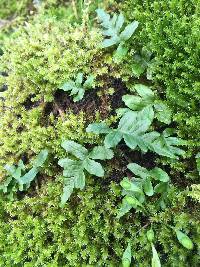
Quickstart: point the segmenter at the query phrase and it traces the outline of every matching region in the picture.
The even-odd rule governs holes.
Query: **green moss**
[[[20,113],[21,117],[17,119],[17,115],[10,112],[4,113],[3,128],[4,130],[0,132],[1,139],[3,142],[1,145],[0,155],[1,159],[1,171],[4,164],[9,162],[12,163],[16,163],[21,156],[26,156],[29,160],[34,154],[38,154],[42,149],[47,148],[49,152],[53,154],[56,159],[63,156],[64,151],[61,147],[61,142],[65,139],[70,139],[75,140],[81,143],[96,143],[97,139],[93,136],[85,132],[85,127],[86,121],[84,113],[82,113],[75,115],[72,113],[67,114],[63,119],[59,118],[55,119],[53,115],[50,115],[51,122],[47,125],[42,125],[41,121],[43,116],[41,108],[36,108],[32,110]]]
[[[35,23],[29,25],[17,33],[18,38],[10,41],[6,46],[1,61],[9,75],[6,80],[9,90],[7,91],[8,95],[12,90],[12,97],[9,95],[9,101],[12,106],[15,98],[15,106],[26,101],[29,96],[36,101],[42,98],[46,101],[53,101],[53,94],[62,82],[71,78],[80,70],[87,74],[90,71],[94,55],[100,51],[98,44],[100,40],[99,34],[95,31],[88,32],[84,33],[81,28],[75,29],[65,24],[65,21],[59,22],[54,19],[43,17],[42,22],[35,19]],[[20,87],[20,96],[18,93]]]
[[[195,201],[200,203],[200,184],[194,184],[192,185],[191,186],[191,191],[189,191],[188,196],[189,196]]]
[[[59,208],[59,201],[61,189],[61,185],[59,181],[50,181],[37,191],[37,195],[33,196],[27,196],[23,199],[12,203],[1,202],[0,223],[1,228],[0,237],[1,266],[49,266],[81,266],[84,264],[92,264],[95,266],[120,266],[122,253],[129,240],[131,241],[133,257],[133,262],[140,264],[137,266],[149,266],[151,259],[151,252],[150,245],[147,240],[146,232],[150,225],[150,221],[139,214],[128,215],[120,219],[116,219],[116,207],[120,200],[118,187],[113,185],[110,187],[105,187],[106,178],[99,178],[94,182],[87,177],[87,188],[83,192],[78,191],[74,193],[71,199],[66,205],[64,209]],[[175,225],[179,229],[183,228],[190,236],[192,233],[192,239],[195,244],[199,244],[199,237],[200,229],[197,222],[189,214],[184,212],[185,199],[183,195],[177,196],[176,191],[171,191],[171,202],[172,208],[158,214],[152,211],[152,215],[151,219],[156,235],[155,245],[160,247],[162,266],[179,266],[186,267],[190,262],[194,267],[198,266],[199,256],[195,253],[191,253],[184,248],[178,243],[175,235],[167,225]]]
[[[200,22],[199,18],[200,12],[199,0],[192,1],[179,0],[146,1],[136,0],[138,1],[127,0],[121,5],[129,20],[137,19],[140,23],[140,27],[137,33],[137,43],[138,43],[153,53],[153,79],[157,84],[158,92],[166,98],[174,113],[174,120],[178,125],[179,135],[189,141],[189,146],[188,157],[193,156],[200,147],[199,131],[200,127],[200,118],[199,107],[200,95],[199,72],[199,44],[200,40],[199,27]],[[191,170],[192,163],[184,167]],[[195,160],[192,157],[192,162]]]
[[[1,84],[8,87],[0,101],[1,124],[0,135],[1,142],[0,147],[0,156],[1,170],[6,162],[16,162],[21,156],[26,155],[29,159],[33,153],[37,153],[45,147],[49,149],[57,159],[63,153],[60,144],[63,139],[72,139],[82,143],[92,143],[96,142],[93,136],[85,132],[86,122],[95,116],[95,112],[98,112],[98,108],[91,112],[89,108],[84,111],[84,106],[76,109],[76,114],[73,115],[73,106],[69,96],[65,93],[61,98],[56,99],[55,95],[62,91],[58,89],[63,82],[74,78],[80,71],[87,75],[92,73],[95,77],[95,86],[103,85],[109,77],[117,76],[117,72],[113,67],[113,72],[108,73],[109,66],[112,62],[103,53],[100,47],[101,37],[100,33],[95,29],[87,30],[81,26],[73,27],[69,25],[65,19],[59,20],[43,15],[36,16],[32,23],[20,28],[6,44],[4,48],[3,55],[0,59],[2,70],[8,74],[8,76],[1,76]],[[61,103],[62,97],[68,99],[69,107],[65,104],[64,110]],[[104,79],[100,78],[104,75]]]
[[[86,177],[87,185],[84,191],[76,190],[63,210],[59,206],[63,183],[59,177],[60,171],[57,165],[57,159],[66,156],[60,144],[65,139],[71,139],[83,144],[100,144],[102,140],[84,130],[91,120],[99,121],[102,117],[111,122],[115,121],[107,95],[126,89],[122,81],[126,82],[127,87],[131,87],[135,79],[132,71],[133,55],[140,47],[144,46],[154,52],[154,74],[156,85],[160,94],[164,94],[174,110],[174,117],[179,124],[180,135],[191,140],[190,145],[198,147],[198,123],[197,102],[199,98],[196,74],[197,65],[196,54],[192,55],[191,49],[195,49],[198,38],[196,34],[198,18],[191,16],[195,11],[191,1],[187,2],[187,9],[175,0],[170,2],[171,14],[167,10],[167,1],[161,1],[161,6],[159,1],[126,1],[123,7],[129,20],[137,19],[140,23],[140,29],[128,44],[130,52],[126,59],[118,65],[112,61],[113,49],[102,50],[100,46],[102,39],[101,32],[94,27],[94,20],[87,22],[87,15],[94,11],[98,4],[108,7],[114,1],[95,1],[80,18],[68,17],[70,6],[66,9],[61,5],[57,10],[51,7],[60,4],[53,0],[48,10],[41,10],[39,15],[35,15],[26,25],[21,27],[13,34],[11,39],[4,42],[3,55],[0,59],[1,69],[9,75],[0,78],[0,84],[8,87],[0,103],[1,124],[0,133],[0,171],[4,179],[3,166],[7,162],[15,163],[23,156],[29,162],[33,155],[38,153],[44,148],[49,149],[49,160],[45,167],[45,174],[41,174],[26,194],[18,192],[18,200],[8,203],[1,197],[0,222],[0,266],[60,266],[120,266],[122,254],[129,240],[131,241],[134,264],[141,267],[151,265],[151,247],[147,240],[146,231],[152,225],[156,234],[155,244],[160,256],[162,265],[167,267],[176,266],[185,267],[189,265],[197,267],[200,259],[198,253],[200,241],[198,205],[190,207],[191,203],[187,201],[186,193],[180,193],[178,188],[172,187],[169,198],[170,202],[166,210],[158,213],[153,201],[148,206],[149,217],[132,212],[120,219],[116,219],[116,210],[121,200],[118,186],[109,182],[114,179],[115,167],[120,170],[118,155],[111,164],[105,164],[106,178]],[[86,95],[83,101],[75,106],[67,94],[60,95],[59,87],[63,82],[75,78],[78,72],[83,72],[86,76],[92,73],[95,77],[95,89]],[[174,226],[188,234],[196,245],[192,254],[179,244],[169,225]],[[172,162],[179,172],[185,168],[184,162]],[[198,200],[198,188],[194,187],[190,196]],[[182,181],[182,175],[172,172],[172,178]],[[192,34],[189,34],[189,25],[192,21]],[[193,98],[190,86],[196,93]],[[180,39],[184,32],[187,38]],[[163,11],[163,21],[159,16]],[[186,61],[186,66],[179,65]],[[180,20],[182,13],[186,15]],[[62,106],[62,100],[67,102]],[[102,105],[97,104],[101,99]],[[183,55],[178,54],[179,49]],[[109,172],[113,172],[111,178]]]

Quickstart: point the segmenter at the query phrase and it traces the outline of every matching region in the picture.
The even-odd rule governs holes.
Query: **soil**
[[[111,99],[111,106],[112,112],[115,112],[115,110],[121,107],[123,107],[124,104],[122,100],[122,96],[128,92],[126,87],[125,86],[121,81],[122,80],[114,80],[112,87],[116,89],[115,90],[114,94],[111,97],[110,95]]]
[[[100,113],[101,119],[105,119],[111,115],[115,115],[115,110],[122,106],[122,95],[127,92],[125,87],[120,80],[113,80],[111,85],[109,82],[103,89],[98,88],[86,91],[85,97],[81,101],[77,102],[73,102],[72,98],[68,96],[65,92],[61,90],[57,90],[54,96],[54,103],[48,106],[48,110],[53,110],[53,114],[57,116],[63,116],[61,115],[68,111],[72,111],[75,115],[82,111],[87,114],[87,120],[92,121],[95,117],[95,113],[98,112]],[[108,93],[107,88],[111,88],[109,87],[115,88],[114,94],[110,95]],[[98,92],[100,96],[97,95]]]
[[[39,106],[42,102],[40,99],[40,101],[36,101],[34,102],[33,103],[32,98],[36,96],[35,95],[30,95],[23,104],[23,106],[24,106],[26,110],[30,110],[31,109]]]
[[[86,113],[88,117],[93,117],[96,111],[98,111],[100,106],[101,106],[101,102],[99,98],[96,96],[97,90],[92,90],[86,93],[85,97],[81,101],[77,102],[73,102],[72,98],[68,96],[65,92],[61,90],[57,90],[54,96],[55,101],[53,105],[53,114],[59,116],[63,111],[63,114],[68,111],[72,111],[74,114],[78,114],[82,111]]]

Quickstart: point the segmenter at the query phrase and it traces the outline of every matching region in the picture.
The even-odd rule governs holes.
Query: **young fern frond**
[[[137,178],[133,178],[129,179],[128,177],[124,177],[124,178],[120,183],[123,189],[123,193],[124,197],[123,201],[118,213],[118,217],[122,216],[126,213],[132,208],[136,209],[138,211],[142,211],[145,209],[144,206],[147,201],[146,197],[150,197],[158,193],[159,197],[157,205],[164,209],[166,206],[167,197],[167,193],[169,188],[169,183],[170,179],[167,173],[161,169],[156,167],[152,170],[148,170],[135,163],[130,163],[127,167],[131,172],[137,176]]]
[[[123,96],[122,99],[126,106],[130,109],[134,111],[139,111],[146,107],[151,107],[154,109],[155,117],[156,118],[161,122],[165,123],[166,124],[170,124],[171,122],[171,115],[172,117],[171,111],[167,105],[162,101],[158,100],[155,95],[151,88],[145,85],[141,84],[135,84],[133,88],[137,93],[139,95],[132,95],[128,94]],[[124,109],[124,113],[128,110]]]
[[[151,227],[151,229],[147,231],[146,236],[147,234],[147,240],[150,242],[152,251],[152,255],[151,266],[154,267],[161,267],[161,263],[159,257],[159,256],[153,242],[154,241],[155,235],[153,230]]]
[[[7,195],[8,199],[13,200],[14,194],[14,192],[27,190],[30,186],[31,182],[34,180],[38,173],[39,173],[40,169],[45,162],[47,158],[48,154],[48,152],[46,149],[41,151],[35,159],[32,164],[32,168],[27,172],[26,173],[26,168],[22,160],[19,161],[17,166],[13,165],[8,165],[8,164],[4,167],[8,174],[8,176],[6,180],[0,185],[0,191],[1,191]]]
[[[96,11],[99,19],[101,23],[101,25],[104,29],[102,32],[104,36],[109,37],[111,38],[109,38],[104,40],[102,45],[103,47],[104,48],[123,43],[129,39],[130,39],[133,34],[137,28],[139,23],[135,21],[128,25],[123,30],[123,26],[125,21],[123,14],[118,14],[120,15],[114,14],[112,18],[102,9],[97,9]]]
[[[132,254],[131,251],[131,246],[129,242],[128,245],[123,254],[122,259],[122,266],[125,267],[129,267],[131,263]]]
[[[112,17],[102,9],[98,9],[96,10],[98,17],[99,21],[101,22],[101,26],[104,28],[102,32],[102,34],[106,37],[103,41],[102,46],[103,48],[107,48],[116,45],[118,46],[114,55],[114,61],[119,62],[125,57],[128,51],[128,49],[126,45],[126,41],[129,40],[137,28],[139,24],[137,21],[133,21],[133,22],[124,27],[124,23],[125,21],[124,17],[121,13],[118,15],[114,13],[113,17]]]
[[[75,81],[71,80],[67,81],[68,82],[63,83],[63,85],[58,88],[61,89],[66,92],[70,92],[69,96],[73,96],[73,101],[76,102],[82,100],[84,96],[86,90],[93,88],[94,82],[94,75],[89,75],[85,81],[84,83],[83,80],[83,73],[78,73],[78,74]]]
[[[73,192],[74,188],[80,189],[82,190],[85,186],[85,171],[92,175],[99,177],[104,177],[104,170],[101,164],[95,160],[102,160],[111,159],[114,155],[111,149],[107,148],[103,146],[98,146],[94,147],[90,152],[83,146],[73,141],[66,140],[61,144],[65,151],[77,159],[73,160],[69,158],[64,158],[59,160],[58,163],[63,169],[63,177],[64,183],[63,194],[61,198],[61,207],[63,207]]]
[[[155,115],[152,105],[148,105],[141,110],[137,111],[126,110],[119,122],[118,128],[114,129],[107,126],[104,122],[91,124],[87,127],[86,131],[96,134],[106,134],[104,141],[105,146],[109,148],[116,147],[120,142],[123,139],[126,145],[130,148],[134,150],[138,147],[145,153],[149,150],[154,152],[160,155],[165,156],[171,158],[177,158],[177,155],[184,155],[184,151],[176,146],[182,145],[186,145],[184,141],[176,137],[172,137],[170,131],[166,130],[161,133],[154,131],[149,131]]]

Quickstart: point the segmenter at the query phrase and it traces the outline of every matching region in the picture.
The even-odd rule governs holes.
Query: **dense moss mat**
[[[0,266],[96,266],[120,266],[121,256],[129,240],[131,241],[134,261],[140,267],[150,265],[151,257],[150,245],[147,240],[146,233],[146,229],[149,229],[151,222],[145,216],[141,222],[141,216],[137,214],[128,215],[120,219],[116,219],[116,206],[119,201],[119,187],[113,184],[112,186],[106,186],[106,181],[102,180],[93,181],[88,178],[87,187],[83,192],[75,192],[70,202],[62,209],[58,206],[61,188],[59,181],[50,181],[37,190],[37,195],[33,196],[28,196],[11,204],[1,200],[0,224],[1,228],[0,235],[0,249],[1,255],[0,262]],[[185,249],[178,243],[174,234],[168,226],[175,224],[181,228],[183,227],[191,235],[195,243],[199,243],[200,226],[198,225],[194,214],[183,213],[185,199],[183,195],[176,196],[176,191],[172,190],[171,194],[172,210],[170,209],[155,216],[152,205],[152,215],[151,220],[155,222],[154,227],[156,234],[157,241],[162,251],[161,259],[163,266],[178,266],[185,267],[189,265],[198,267],[199,255]]]
[[[16,37],[8,41],[1,59],[4,63],[4,72],[8,73],[8,76],[2,76],[2,83],[8,87],[5,98],[1,103],[1,111],[4,117],[3,122],[5,131],[1,131],[1,140],[3,140],[1,147],[1,160],[6,161],[10,158],[16,158],[31,150],[36,153],[44,146],[58,150],[53,142],[59,139],[55,129],[61,127],[65,133],[65,138],[85,138],[83,114],[75,116],[62,123],[62,119],[56,119],[60,109],[57,105],[55,101],[48,105],[47,102],[53,101],[54,95],[58,89],[59,85],[66,79],[72,78],[77,71],[81,70],[87,73],[94,67],[94,72],[98,73],[98,69],[93,65],[97,63],[92,59],[100,50],[96,45],[100,39],[99,34],[94,31],[87,33],[81,32],[81,28],[74,29],[66,24],[63,28],[63,23],[56,20],[45,17],[40,22],[38,18],[35,23],[28,25],[24,30],[15,33]],[[67,137],[67,132],[66,127],[68,127],[72,135]],[[98,68],[100,74],[102,68]],[[60,141],[58,143],[60,147]]]
[[[16,163],[22,158],[28,165],[34,155],[47,148],[49,152],[49,157],[43,170],[27,192],[17,192],[15,201],[9,202],[2,194],[0,200],[0,266],[50,266],[120,266],[122,253],[131,240],[134,264],[140,267],[149,266],[151,262],[151,247],[147,240],[146,231],[152,226],[156,235],[155,243],[163,266],[186,267],[190,265],[195,267],[199,266],[200,224],[199,204],[191,200],[188,195],[199,202],[199,186],[194,184],[190,193],[187,188],[191,185],[191,178],[198,182],[198,174],[194,157],[199,148],[199,117],[198,104],[200,99],[198,75],[199,62],[198,1],[122,1],[111,1],[93,1],[89,7],[76,0],[75,9],[70,1],[46,1],[46,5],[33,16],[28,18],[26,24],[14,30],[12,36],[4,40],[2,54],[0,58],[1,72],[0,82],[3,93],[0,100],[1,123],[0,128],[0,180],[5,178],[4,163]],[[94,144],[102,144],[102,139],[84,131],[90,122],[104,120],[109,124],[116,121],[115,109],[123,106],[121,97],[138,82],[153,84],[160,97],[172,107],[175,122],[172,127],[178,127],[179,135],[189,141],[188,158],[170,162],[164,158],[158,158],[153,154],[143,154],[137,151],[120,158],[121,152],[117,154],[113,160],[104,165],[106,173],[104,178],[86,176],[86,187],[84,191],[75,191],[63,210],[59,206],[63,186],[61,172],[56,160],[66,155],[60,143],[65,139],[74,140],[90,148]],[[148,205],[149,216],[132,212],[120,219],[116,219],[117,209],[122,199],[119,182],[127,173],[126,164],[135,160],[149,169],[156,164],[164,167],[169,173],[173,185],[170,190],[168,207],[163,211],[158,212],[152,200]],[[111,12],[121,8],[129,21],[136,19],[141,23],[136,33],[127,44],[129,51],[126,58],[120,63],[113,61],[114,49],[101,49],[102,35],[97,25],[94,11],[98,6],[106,8]],[[64,82],[75,78],[78,72],[83,72],[86,76],[92,73],[95,77],[94,89],[86,92],[84,99],[79,103],[73,103],[72,98],[57,88]],[[140,53],[142,47],[153,52],[151,65],[154,81],[147,80],[145,66],[143,75],[139,75],[133,71],[135,67],[135,53]],[[189,235],[194,243],[194,250],[190,251],[181,246],[170,226],[175,226]],[[8,18],[16,11],[9,8],[1,17]],[[19,15],[28,14],[24,4],[24,11],[20,10]]]
[[[62,139],[73,139],[82,143],[93,142],[94,136],[85,132],[85,123],[90,121],[95,118],[110,117],[114,113],[109,105],[112,104],[107,100],[105,105],[105,98],[109,93],[109,89],[113,87],[113,81],[119,77],[121,71],[117,65],[112,63],[112,59],[107,53],[103,53],[100,44],[102,38],[100,32],[96,29],[87,30],[84,25],[71,26],[66,19],[59,19],[42,14],[34,17],[34,21],[24,27],[20,27],[5,44],[1,61],[1,70],[3,74],[0,78],[2,87],[5,90],[4,95],[0,102],[0,108],[2,116],[2,130],[0,134],[2,142],[0,155],[1,171],[4,164],[9,161],[13,163],[26,153],[29,160],[31,153],[38,153],[42,148],[46,147],[52,151],[57,158],[60,153],[60,145]],[[91,72],[96,78],[95,87],[104,87],[98,98],[97,90],[89,92],[86,96],[86,101],[76,105],[61,92],[58,88],[66,80],[73,79],[80,70],[87,75]],[[94,98],[99,103],[95,106]],[[108,71],[112,68],[112,72]]]
[[[138,42],[145,46],[147,50],[153,53],[152,57],[153,59],[152,63],[153,79],[157,82],[158,90],[167,100],[174,112],[174,120],[177,124],[179,131],[179,135],[189,142],[189,146],[188,157],[192,157],[191,162],[182,167],[187,171],[194,172],[194,157],[200,147],[200,137],[199,133],[200,127],[200,114],[199,110],[200,94],[199,72],[200,38],[199,30],[200,22],[200,3],[198,0],[184,1],[173,0],[153,1],[128,0],[123,2],[121,7],[126,14],[129,20],[137,19],[140,23],[140,30],[138,33]]]

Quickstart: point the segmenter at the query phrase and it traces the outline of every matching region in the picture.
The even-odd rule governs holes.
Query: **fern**
[[[64,186],[63,190],[63,194],[61,198],[61,207],[63,207],[73,192],[74,188],[80,189],[82,190],[85,186],[85,170],[90,174],[94,175],[98,177],[104,177],[104,170],[101,164],[95,161],[96,159],[103,160],[110,159],[114,156],[112,150],[107,148],[103,146],[99,146],[95,147],[89,152],[86,148],[79,144],[73,141],[66,140],[61,144],[65,151],[69,153],[77,159],[73,160],[69,158],[64,158],[59,160],[58,164],[65,169],[63,171]]]
[[[48,151],[46,150],[42,150],[33,162],[32,165],[33,167],[27,172],[26,173],[26,168],[22,160],[19,161],[17,166],[13,165],[8,165],[8,164],[4,167],[8,174],[8,176],[4,182],[0,185],[0,191],[1,191],[6,194],[8,199],[13,200],[14,196],[14,192],[27,190],[30,186],[31,183],[35,178],[40,170],[40,169],[46,160],[48,155]]]
[[[156,249],[153,243],[151,243],[152,251],[152,256],[153,254],[152,259],[152,265],[150,266],[155,267],[161,267],[161,263]]]
[[[100,123],[94,123],[89,125],[85,131],[90,132],[97,134],[106,134],[104,141],[105,146],[109,148],[117,146],[123,138],[127,146],[132,149],[136,149],[138,147],[144,152],[150,150],[160,155],[172,158],[177,158],[177,155],[183,155],[184,151],[176,146],[185,144],[184,141],[175,137],[171,137],[172,132],[168,129],[161,134],[155,131],[148,132],[154,118],[154,111],[151,105],[150,105],[137,112],[127,110],[120,120],[117,129],[109,128],[104,122]]]
[[[102,32],[104,36],[108,37],[103,41],[102,46],[104,48],[110,47],[114,45],[118,45],[117,49],[115,53],[114,58],[116,61],[120,61],[127,53],[128,49],[125,44],[126,41],[131,38],[131,37],[137,28],[139,23],[135,21],[131,23],[124,28],[124,24],[125,20],[123,14],[118,14],[120,15],[114,14],[112,18],[102,9],[97,9],[96,11],[102,27],[104,28],[103,32]]]
[[[147,234],[147,240],[150,242],[152,251],[152,255],[151,266],[154,267],[161,267],[161,263],[156,249],[153,243],[155,235],[153,230],[151,227],[151,229],[147,231],[146,236]]]
[[[136,209],[138,211],[144,211],[144,205],[147,201],[146,197],[151,197],[156,194],[159,194],[160,196],[157,202],[157,205],[164,209],[166,207],[167,195],[169,187],[169,182],[170,178],[169,178],[168,174],[161,169],[157,167],[151,170],[147,170],[147,169],[135,163],[131,163],[126,167],[134,174],[140,178],[132,178],[130,179],[126,177],[120,182],[121,187],[122,185],[124,198],[121,206],[118,213],[118,217],[122,216],[126,213],[132,208]]]
[[[149,87],[142,84],[136,84],[134,87],[135,91],[139,94],[137,95],[123,95],[122,99],[127,107],[132,110],[137,111],[141,110],[146,107],[151,107],[154,109],[155,117],[156,118],[160,121],[164,123],[169,124],[171,123],[171,111],[168,106],[161,101],[157,100],[155,95],[154,93]],[[128,111],[124,108],[124,112]]]
[[[135,149],[138,145],[142,150],[147,150],[144,140],[148,138],[145,134],[145,133],[149,128],[153,120],[154,116],[153,110],[148,107],[139,112],[134,112],[132,111],[126,112],[119,122],[118,127],[117,129],[113,129],[108,127],[106,127],[105,123],[97,123],[91,124],[87,127],[86,131],[98,134],[105,133],[107,134],[104,141],[106,147],[116,147],[123,138],[125,142],[131,149]]]
[[[78,74],[75,81],[71,80],[68,81],[63,84],[59,89],[61,89],[67,92],[71,91],[70,94],[70,96],[73,96],[73,101],[76,102],[82,100],[84,96],[86,90],[93,88],[94,81],[94,77],[92,74],[88,76],[85,82],[83,82],[83,73],[78,73]]]
[[[148,80],[152,80],[152,72],[153,60],[151,59],[152,55],[153,54],[146,49],[147,48],[142,48],[140,52],[133,55],[134,61],[131,65],[131,69],[133,73],[136,77],[139,77],[146,69],[147,74],[147,78]]]
[[[176,234],[178,240],[181,245],[187,249],[192,250],[194,247],[194,245],[192,241],[186,234],[179,230],[176,230],[174,227],[174,230]]]
[[[131,251],[131,247],[130,243],[129,243],[123,254],[122,259],[122,266],[125,267],[129,267],[131,263],[132,254]]]
[[[135,21],[125,27],[126,28],[122,31],[124,23],[124,18],[123,14],[114,14],[112,18],[102,9],[97,9],[96,11],[99,19],[101,22],[101,26],[106,29],[103,31],[103,35],[106,36],[110,37],[109,39],[105,39],[103,42],[103,47],[110,47],[110,46],[122,43],[130,38],[133,34],[137,28],[139,23]]]

